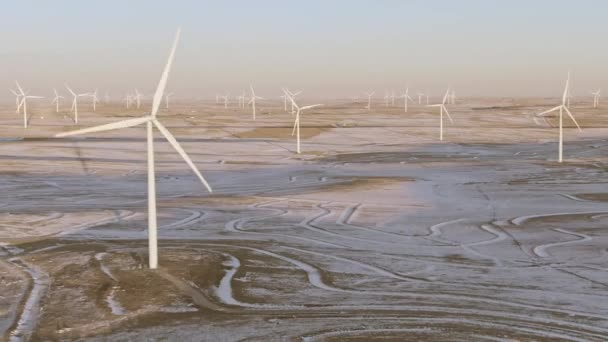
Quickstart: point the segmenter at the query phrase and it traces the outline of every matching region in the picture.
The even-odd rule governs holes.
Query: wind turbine
[[[279,97],[284,100],[284,111],[287,112],[287,102],[288,96],[285,94],[283,94],[283,95]]]
[[[98,99],[97,94],[98,89],[94,89],[96,90],[92,93],[89,93],[88,96],[92,97],[93,109],[94,113],[96,110],[96,103],[100,102],[99,101],[99,97]]]
[[[80,94],[76,94],[66,83],[65,86],[68,90],[73,96],[73,100],[71,109],[75,114],[74,120],[77,125],[78,121],[78,103],[77,101],[79,97],[91,96],[87,93]]]
[[[189,157],[171,133],[157,119],[157,113],[159,109],[179,38],[180,30],[178,29],[168,60],[161,77],[156,91],[154,95],[151,113],[140,118],[130,119],[79,130],[57,134],[56,137],[63,137],[89,133],[107,131],[137,126],[146,123],[147,139],[148,184],[148,221],[149,251],[149,263],[150,269],[157,269],[158,263],[156,200],[155,174],[153,129],[155,126],[182,158],[189,166],[209,192],[213,192],[211,188]]]
[[[226,93],[226,95],[220,97],[224,99],[224,108],[226,109],[228,108],[229,98],[230,93]]]
[[[128,92],[125,97],[126,108],[129,109],[131,104],[132,98],[132,97]]]
[[[294,99],[289,93],[287,89],[283,89],[284,93],[287,95],[296,111],[296,117],[294,122],[294,126],[292,132],[292,137],[295,133],[297,137],[297,152],[299,155],[301,151],[300,148],[300,114],[302,111],[322,106],[322,104],[318,104],[306,106],[304,107],[300,107],[295,103]]]
[[[393,88],[391,91],[391,106],[394,107],[395,105],[395,93]]]
[[[286,91],[289,98],[295,100],[296,96],[300,95],[303,92],[301,91],[296,91],[295,93],[290,91],[289,89],[285,88],[284,91]],[[294,104],[292,100],[291,105],[291,109],[292,115],[294,112]]]
[[[108,91],[106,91],[104,96],[104,100],[105,104],[108,104],[110,101],[110,97]]]
[[[139,89],[135,89],[135,95],[134,95],[136,103],[136,108],[139,109],[140,109],[141,103],[141,98],[144,96],[137,90]]]
[[[9,89],[15,96],[16,113],[20,113],[21,106],[21,102],[20,100],[22,95],[18,93],[14,90],[13,89]]]
[[[568,72],[568,79],[567,79],[562,99],[562,104],[558,106],[537,115],[542,116],[553,112],[559,110],[559,142],[558,161],[561,163],[563,159],[563,112],[565,111],[570,117],[580,131],[582,130],[579,125],[570,111],[569,111],[567,103],[568,103],[569,87],[570,78]]]
[[[370,92],[366,92],[365,95],[367,95],[368,99],[368,103],[366,107],[366,109],[371,110],[371,100],[373,95],[375,94],[375,90],[374,90]]]
[[[248,104],[252,105],[252,109],[253,119],[254,121],[256,118],[256,99],[263,99],[262,97],[256,96],[253,88],[250,84],[251,96],[250,100]]]
[[[174,94],[173,93],[169,93],[165,95],[165,101],[166,109],[169,109],[169,101],[170,97]]]
[[[456,102],[456,97],[455,92],[453,89],[450,96],[450,102],[451,104],[455,104]]]
[[[404,112],[407,113],[408,111],[408,100],[412,101],[413,103],[413,99],[409,96],[409,88],[406,88],[405,92],[400,96],[400,98],[404,98]]]
[[[59,105],[60,99],[64,99],[64,97],[58,94],[56,89],[53,89],[54,91],[55,96],[51,104],[55,103],[56,105],[56,113],[60,112],[59,111]]]
[[[444,110],[447,115],[451,123],[453,123],[453,121],[446,107],[445,108],[445,104],[448,98],[450,90],[448,89],[443,99],[441,104],[431,105],[427,105],[427,107],[439,107],[440,109],[440,141],[443,141],[443,116]]]
[[[421,105],[422,101],[422,99],[421,101],[423,95],[425,94],[421,93],[417,93],[418,99],[418,104]]]
[[[17,81],[15,81],[21,96],[20,106],[18,107],[23,107],[23,112],[24,128],[28,128],[27,104],[27,99],[40,99],[44,97],[39,96],[34,96],[28,95],[29,91],[28,92],[24,92],[20,85]]]
[[[601,89],[598,89],[597,92],[593,92],[591,93],[594,97],[594,103],[593,108],[597,108],[599,106],[599,102],[600,98]]]
[[[384,99],[385,103],[385,107],[388,107],[389,106],[389,102],[390,96],[388,90],[385,90],[385,94]]]
[[[245,94],[245,90],[244,92],[243,90],[242,95],[238,96],[238,104],[239,108],[245,108],[245,99],[246,95]]]

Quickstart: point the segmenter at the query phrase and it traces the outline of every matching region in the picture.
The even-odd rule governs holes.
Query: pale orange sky
[[[0,24],[0,39],[6,44],[0,55],[0,82],[7,90],[0,93],[0,100],[11,100],[9,89],[16,78],[33,93],[49,96],[54,86],[63,91],[64,81],[84,92],[97,88],[116,97],[136,87],[145,93],[152,93],[156,85],[176,27],[181,24],[183,32],[169,86],[177,97],[213,97],[219,92],[230,91],[234,96],[253,82],[262,97],[280,96],[280,86],[303,89],[309,97],[351,97],[373,88],[381,95],[387,89],[399,89],[409,85],[412,91],[430,92],[438,96],[450,84],[461,96],[560,96],[568,69],[572,70],[574,96],[588,96],[591,89],[608,86],[608,50],[602,40],[608,32],[604,16],[608,11],[608,2],[600,0],[564,1],[537,0],[533,1],[432,0],[276,1],[167,1],[84,1],[69,0],[56,2],[24,0],[5,3]]]

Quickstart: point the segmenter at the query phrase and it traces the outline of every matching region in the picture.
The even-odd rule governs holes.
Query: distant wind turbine
[[[406,88],[405,92],[399,97],[404,99],[404,112],[407,113],[408,111],[408,100],[412,101],[413,103],[413,99],[409,96],[409,88]]]
[[[441,104],[429,105],[426,106],[429,107],[439,107],[440,109],[440,141],[443,141],[443,113],[445,112],[449,119],[452,124],[454,122],[453,121],[445,105],[449,95],[450,90],[448,89],[443,99]]]
[[[165,101],[166,109],[169,109],[169,101],[170,97],[174,94],[173,93],[169,93],[165,95]]]
[[[157,113],[161,103],[177,45],[179,38],[180,30],[178,29],[167,63],[161,77],[156,91],[154,95],[151,113],[140,118],[135,118],[75,131],[57,134],[56,137],[62,137],[97,132],[113,130],[137,126],[145,123],[147,130],[147,151],[148,173],[148,225],[149,247],[149,265],[150,269],[156,269],[158,265],[157,223],[156,206],[155,170],[154,155],[154,145],[153,128],[156,127],[189,166],[209,192],[213,191],[207,182],[172,134],[157,119]]]
[[[598,108],[599,106],[599,102],[601,93],[601,89],[599,89],[595,92],[592,92],[592,94],[594,97],[594,103],[593,108]]]
[[[135,89],[135,93],[134,97],[136,102],[136,108],[139,109],[140,109],[141,103],[141,98],[144,96],[137,90],[139,89]]]
[[[421,105],[422,101],[422,96],[425,94],[421,93],[418,92],[417,94],[418,98],[418,104]]]
[[[563,159],[563,112],[565,111],[576,125],[579,131],[581,131],[581,128],[572,114],[569,110],[567,105],[569,92],[570,76],[568,72],[568,76],[562,98],[562,104],[558,106],[537,115],[542,116],[553,112],[559,110],[559,139],[558,158],[558,162],[562,163]]]
[[[300,107],[296,104],[294,99],[289,93],[287,89],[283,89],[284,92],[288,97],[292,103],[293,106],[296,110],[296,115],[292,132],[292,136],[296,133],[297,141],[297,153],[299,154],[301,153],[300,144],[300,115],[302,111],[322,106],[322,104],[308,105],[310,106]]]
[[[301,91],[291,92],[290,90],[286,88],[287,93],[288,97],[294,100],[297,99],[295,98],[303,92]],[[292,115],[295,111],[294,110],[294,103],[292,100],[291,105],[291,109]]]
[[[60,112],[59,111],[59,107],[60,99],[64,99],[64,97],[59,95],[56,89],[53,89],[54,91],[55,96],[51,104],[55,103],[56,105],[56,113]]]
[[[366,109],[371,110],[371,100],[374,94],[375,94],[375,90],[373,90],[365,93],[365,94],[368,98],[368,103],[366,107]]]
[[[74,121],[77,125],[78,121],[78,98],[81,97],[90,96],[90,94],[88,93],[76,94],[66,83],[65,86],[70,93],[72,94],[73,98],[72,106],[70,110],[74,112]]]
[[[224,108],[227,109],[228,107],[229,101],[229,97],[230,93],[226,93],[226,95],[220,97],[224,99]]]
[[[21,95],[21,103],[20,107],[23,107],[23,118],[24,128],[28,128],[28,124],[27,105],[27,99],[40,99],[44,97],[38,96],[34,96],[28,95],[29,91],[28,92],[24,92],[19,83],[16,80],[16,84],[19,91]]]
[[[97,111],[96,110],[96,103],[100,102],[99,101],[99,97],[98,99],[97,93],[98,89],[94,89],[96,90],[92,93],[89,93],[88,96],[90,96],[92,99],[93,108],[93,112]]]
[[[248,104],[252,105],[252,110],[253,120],[257,119],[256,118],[256,99],[263,99],[262,97],[256,96],[253,88],[251,84],[250,86],[251,96],[249,101]]]

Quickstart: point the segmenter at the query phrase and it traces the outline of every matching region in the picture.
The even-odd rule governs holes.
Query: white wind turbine
[[[12,89],[9,89],[15,96],[16,113],[20,113],[21,105],[21,96],[23,96],[16,91]]]
[[[400,96],[400,98],[404,98],[404,112],[407,113],[408,111],[408,100],[412,101],[413,103],[413,99],[409,96],[409,88],[406,88],[405,92]]]
[[[594,96],[594,103],[593,108],[595,108],[599,107],[599,103],[600,97],[601,89],[599,89],[595,92],[590,93]]]
[[[395,92],[393,88],[391,91],[391,106],[394,107],[395,105]]]
[[[244,90],[241,95],[237,97],[238,101],[238,104],[239,108],[245,108],[245,102],[246,94]]]
[[[287,102],[288,96],[285,94],[284,94],[279,98],[283,99],[284,103],[284,111],[287,112]]]
[[[453,121],[446,107],[445,108],[445,104],[448,98],[450,90],[448,89],[443,99],[441,104],[431,105],[427,105],[427,107],[439,107],[440,109],[440,141],[443,141],[443,113],[445,112],[449,119],[452,124],[454,122]]]
[[[131,94],[127,93],[125,97],[126,108],[129,109],[131,104],[132,98]]]
[[[286,90],[288,97],[289,98],[295,100],[296,96],[300,95],[303,92],[301,91],[292,92],[287,88],[283,90],[285,91]],[[292,115],[294,112],[294,104],[292,100],[291,102],[291,109]]]
[[[38,96],[34,96],[28,95],[29,91],[28,92],[24,92],[19,83],[16,80],[16,84],[19,91],[21,95],[21,99],[20,106],[18,107],[23,107],[23,118],[24,128],[27,128],[28,126],[27,103],[27,99],[41,99],[44,97]]]
[[[385,103],[385,107],[388,107],[389,105],[390,96],[388,90],[385,90],[385,94],[384,99]]]
[[[141,103],[141,98],[144,96],[137,90],[139,89],[135,89],[135,93],[134,97],[136,102],[136,108],[139,109],[140,109]]]
[[[366,92],[365,94],[368,98],[368,103],[366,107],[366,109],[371,110],[371,100],[374,94],[375,94],[375,90],[374,90],[370,92]]]
[[[453,89],[450,95],[450,104],[455,104],[456,102],[456,97],[455,92]]]
[[[165,95],[165,103],[166,109],[169,109],[169,101],[170,97],[174,94],[173,93],[169,93]]]
[[[157,119],[157,113],[160,106],[177,45],[179,38],[180,30],[178,29],[167,63],[161,77],[156,91],[154,95],[152,109],[151,113],[140,118],[130,119],[108,124],[75,131],[57,134],[56,137],[62,137],[89,133],[113,130],[137,126],[145,123],[147,130],[147,151],[148,173],[148,222],[149,252],[149,265],[151,269],[157,269],[158,263],[156,200],[155,174],[153,129],[155,126],[190,167],[209,192],[212,192],[211,188],[189,157],[171,133]]]
[[[226,93],[226,95],[220,97],[224,99],[224,108],[226,109],[228,108],[229,100],[230,93]]]
[[[425,94],[421,93],[417,93],[418,99],[418,104],[421,105],[422,101],[422,96]]]
[[[72,104],[71,111],[73,111],[75,115],[74,117],[74,121],[77,125],[78,121],[78,98],[81,97],[90,96],[90,94],[88,93],[76,94],[66,83],[65,86],[72,95],[73,96],[73,100]]]
[[[262,100],[264,98],[255,95],[254,89],[253,89],[252,85],[250,85],[251,97],[248,103],[248,104],[252,105],[252,110],[253,120],[257,119],[256,118],[256,99],[258,99]]]
[[[51,104],[55,103],[56,105],[56,113],[60,112],[59,111],[59,107],[60,99],[64,99],[64,97],[59,95],[56,89],[53,89],[54,91],[55,96]]]
[[[90,96],[92,98],[93,110],[95,113],[96,109],[96,105],[99,101],[99,99],[97,95],[98,89],[94,89],[96,90],[92,93],[89,93],[88,96]]]
[[[570,117],[580,131],[581,131],[581,128],[568,108],[569,83],[570,82],[569,73],[567,79],[562,99],[562,104],[558,106],[537,115],[542,116],[553,112],[559,110],[559,142],[558,161],[561,163],[563,160],[563,112],[565,111]]]
[[[296,117],[294,122],[294,126],[292,132],[292,137],[295,133],[296,134],[297,140],[297,152],[299,155],[301,151],[300,146],[300,115],[302,111],[322,106],[322,104],[319,104],[311,105],[303,107],[299,107],[295,102],[293,97],[289,94],[287,89],[283,89],[284,93],[287,95],[296,111]]]

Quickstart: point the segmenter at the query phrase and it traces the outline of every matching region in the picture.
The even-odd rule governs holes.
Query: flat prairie
[[[22,116],[7,104],[0,109],[0,338],[12,341],[26,340],[339,341],[561,341],[606,341],[608,334],[608,109],[592,109],[591,98],[572,103],[571,109],[582,128],[582,132],[565,116],[563,163],[557,163],[558,117],[535,115],[558,104],[560,99],[463,98],[448,106],[453,122],[444,117],[444,141],[439,141],[439,110],[411,103],[408,111],[374,102],[371,110],[363,109],[367,102],[333,101],[302,114],[302,154],[295,154],[296,142],[291,134],[294,117],[278,102],[259,101],[256,121],[248,110],[185,100],[159,113],[159,119],[175,136],[213,187],[211,195],[158,131],[155,138],[159,239],[159,270],[149,270],[147,264],[147,178],[145,127],[139,127],[67,138],[53,138],[56,133],[137,117],[144,113],[115,103],[99,104],[96,113],[83,103],[77,126],[66,109],[31,103],[28,129],[21,128]]]

